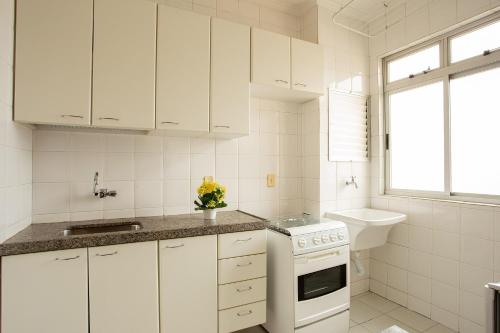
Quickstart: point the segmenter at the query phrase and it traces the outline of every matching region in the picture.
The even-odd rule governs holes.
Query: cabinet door
[[[292,38],[291,44],[292,72],[292,89],[318,93],[323,95],[324,91],[324,85],[323,74],[324,70],[323,66],[324,58],[323,49],[320,45]]]
[[[1,286],[2,290],[1,323],[1,333],[31,333],[35,332],[44,333],[88,333],[87,249],[73,249],[68,250],[2,257],[2,273]]]
[[[157,72],[156,103],[156,129],[165,129],[209,133],[209,100],[210,46],[210,17],[162,5],[158,5]]]
[[[137,243],[89,248],[89,297],[90,319],[90,333],[159,333],[158,305],[158,280],[157,257],[157,242]]]
[[[162,333],[179,332],[193,332],[216,333],[217,329],[217,235],[160,241],[160,309],[161,327]]]
[[[230,22],[216,18],[212,18],[211,33],[211,89],[210,128],[212,133],[230,136],[241,136],[249,134],[250,72],[250,27]]]
[[[48,0],[44,1],[36,0],[18,0],[16,12],[16,50],[15,73],[15,105],[14,119],[21,122],[47,124],[90,125],[92,46],[92,18],[93,0]]]
[[[100,127],[142,129],[153,129],[155,124],[155,85],[156,5],[153,1],[141,0],[94,0],[94,52],[93,75],[93,108],[92,125]]]
[[[251,54],[252,58],[252,83],[268,85],[273,85],[286,88],[290,88],[290,37],[254,28],[253,27],[252,32]]]

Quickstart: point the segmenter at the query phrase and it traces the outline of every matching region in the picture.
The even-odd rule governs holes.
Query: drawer
[[[224,284],[259,278],[266,276],[266,253],[263,254],[219,260],[218,265],[218,278],[219,284]]]
[[[262,253],[266,252],[266,230],[258,230],[252,231],[234,233],[222,234],[218,236],[218,258],[221,259]]]
[[[221,310],[265,300],[266,298],[266,286],[267,278],[262,278],[235,283],[220,285],[218,290],[219,300],[219,310]]]
[[[264,301],[259,302],[242,306],[225,310],[219,311],[219,333],[228,333],[265,323],[266,319],[266,302]]]

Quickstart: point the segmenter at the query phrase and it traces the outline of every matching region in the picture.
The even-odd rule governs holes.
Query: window
[[[424,45],[384,58],[384,82],[386,149],[386,194],[408,194],[418,196],[462,199],[500,203],[500,155],[498,145],[500,141],[500,108],[497,95],[500,84],[500,51],[500,21],[500,13],[430,41]]]
[[[413,77],[419,74],[423,74],[440,66],[440,49],[438,44],[409,55],[390,62],[388,64],[388,80],[391,82],[405,78]]]
[[[389,98],[390,107],[389,124],[391,135],[391,156],[392,184],[393,188],[402,189],[412,189],[430,191],[443,191],[444,168],[443,123],[442,107],[443,103],[443,82],[439,82],[392,94]],[[425,129],[425,135],[421,135],[423,129]],[[434,163],[425,163],[430,160]]]
[[[451,39],[450,43],[451,53],[451,62],[453,63],[474,57],[480,55],[487,54],[500,48],[500,21],[469,32]]]

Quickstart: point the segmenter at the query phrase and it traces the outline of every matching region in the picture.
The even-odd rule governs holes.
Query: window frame
[[[384,194],[388,195],[405,196],[445,200],[491,204],[500,204],[500,195],[493,195],[470,193],[451,192],[451,152],[450,145],[451,141],[450,128],[450,82],[453,78],[466,76],[493,68],[500,67],[500,49],[493,50],[487,55],[483,54],[452,63],[450,50],[452,38],[455,38],[500,20],[500,13],[496,13],[409,48],[390,55],[382,59],[382,79],[383,89],[382,93],[383,103],[383,143],[382,147],[384,152]],[[439,81],[443,81],[443,113],[444,127],[443,131],[444,149],[444,191],[440,192],[405,189],[395,189],[391,187],[391,173],[390,114],[389,95],[433,83]],[[430,47],[438,43],[440,47],[440,67],[421,74],[388,83],[388,64],[392,61]]]

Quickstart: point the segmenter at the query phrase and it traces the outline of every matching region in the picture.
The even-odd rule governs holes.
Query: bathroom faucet
[[[358,184],[356,180],[357,179],[356,176],[351,176],[351,177],[347,179],[345,184],[348,186],[350,185],[354,185],[357,190],[358,188]]]

